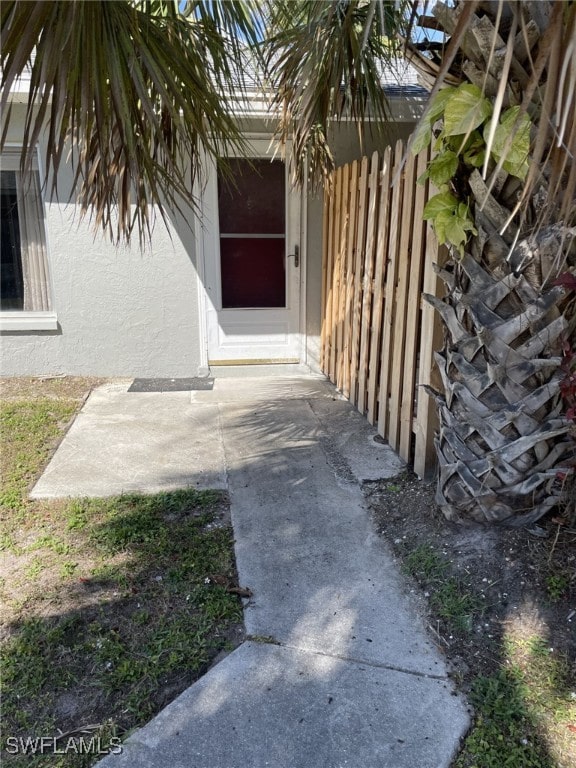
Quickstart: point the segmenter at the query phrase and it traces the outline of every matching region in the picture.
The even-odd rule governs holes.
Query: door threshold
[[[274,365],[295,364],[299,364],[300,360],[297,358],[292,358],[272,359],[263,358],[259,359],[244,359],[208,360],[208,366],[233,366],[256,365]]]
[[[244,365],[224,364],[216,365],[211,368],[210,375],[216,380],[224,378],[254,378],[258,379],[277,378],[285,378],[302,377],[326,380],[325,374],[314,372],[307,364],[299,362],[278,364],[277,360],[273,364],[256,364]]]

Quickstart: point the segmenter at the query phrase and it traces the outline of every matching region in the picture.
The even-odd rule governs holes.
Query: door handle
[[[293,257],[294,259],[294,265],[295,267],[299,267],[300,261],[299,246],[295,244],[294,249],[294,253],[289,254],[288,257]]]

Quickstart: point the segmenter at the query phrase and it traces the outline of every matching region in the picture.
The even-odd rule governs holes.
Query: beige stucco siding
[[[200,297],[202,290],[196,256],[193,212],[175,217],[168,232],[161,219],[156,222],[151,243],[141,252],[136,238],[132,247],[115,246],[100,233],[95,233],[88,221],[79,221],[75,203],[67,204],[71,176],[69,168],[62,168],[59,178],[59,202],[45,202],[48,256],[53,290],[53,308],[57,314],[57,331],[2,332],[0,366],[1,375],[36,375],[59,374],[122,377],[187,377],[206,374],[206,344]],[[318,369],[321,314],[322,195],[310,193],[303,207],[303,325],[305,360],[313,369]],[[331,140],[337,165],[359,157],[362,153],[355,127],[347,123],[335,130]],[[368,153],[411,133],[414,122],[399,122],[391,125],[386,140],[366,136],[363,150]],[[248,132],[271,136],[273,129],[268,119],[252,118],[244,121],[243,128]],[[22,133],[22,123],[13,119],[8,140],[17,143]],[[13,109],[23,111],[23,106],[14,105]]]
[[[183,377],[197,375],[201,362],[198,298],[198,283],[192,227],[182,220],[176,222],[169,233],[160,219],[156,224],[151,245],[141,252],[137,240],[132,247],[112,245],[102,234],[95,234],[88,221],[80,222],[75,204],[67,204],[70,170],[64,167],[59,176],[59,202],[46,202],[46,229],[49,264],[53,289],[53,308],[57,314],[59,330],[39,332],[2,332],[1,371],[3,375],[31,375],[63,373],[77,375]],[[21,134],[21,125],[13,119],[9,141],[17,142]]]

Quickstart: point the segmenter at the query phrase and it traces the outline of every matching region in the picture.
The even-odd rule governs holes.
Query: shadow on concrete
[[[239,580],[254,593],[244,611],[248,642],[222,661],[129,740],[122,755],[106,757],[103,766],[190,766],[212,768],[305,768],[333,768],[340,765],[352,768],[448,766],[468,723],[465,706],[454,694],[443,659],[425,633],[415,606],[409,599],[387,546],[375,533],[365,508],[360,481],[370,476],[387,477],[403,467],[388,447],[374,442],[372,431],[350,405],[338,400],[332,387],[319,381],[217,382],[213,392],[194,392],[194,402],[169,400],[179,396],[115,393],[110,398],[94,394],[72,428],[64,468],[87,430],[127,428],[134,437],[147,434],[137,420],[174,419],[173,429],[157,428],[153,450],[161,456],[182,449],[182,468],[164,467],[158,462],[139,468],[165,488],[195,484],[201,475],[190,470],[196,460],[217,456],[218,471],[230,493]],[[139,447],[105,439],[111,466],[121,466],[115,451]],[[189,431],[196,429],[196,454],[189,451]],[[138,399],[138,410],[149,396],[145,409],[136,411],[130,397]]]

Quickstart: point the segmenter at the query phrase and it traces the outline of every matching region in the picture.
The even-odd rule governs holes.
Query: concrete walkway
[[[454,692],[441,654],[429,640],[385,542],[374,532],[361,492],[361,481],[395,475],[403,465],[388,447],[374,441],[374,430],[323,380],[310,376],[230,379],[222,373],[212,391],[180,393],[127,393],[127,387],[108,385],[93,393],[36,487],[35,496],[99,494],[132,490],[151,491],[185,485],[225,487],[230,491],[240,583],[255,593],[245,611],[246,632],[251,639],[223,660],[125,743],[122,755],[105,757],[101,768],[447,768],[469,723],[465,704]]]

